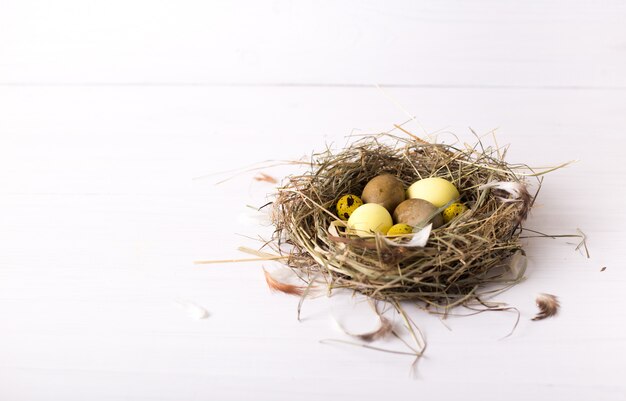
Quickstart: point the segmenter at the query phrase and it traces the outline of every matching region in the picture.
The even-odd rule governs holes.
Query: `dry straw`
[[[516,253],[523,253],[519,236],[534,199],[527,190],[525,176],[539,177],[528,166],[507,164],[500,148],[484,147],[480,141],[474,147],[458,148],[449,145],[428,143],[414,136],[402,137],[385,134],[362,138],[336,154],[329,150],[313,156],[310,170],[302,175],[289,177],[279,189],[273,208],[272,219],[276,229],[271,245],[286,258],[286,263],[308,282],[323,276],[329,289],[344,288],[354,290],[375,299],[395,303],[406,300],[418,301],[444,312],[455,306],[479,299],[482,294],[500,291],[520,281],[524,271],[510,261]],[[382,173],[389,173],[399,178],[407,187],[418,179],[429,177],[441,177],[454,183],[461,193],[461,201],[469,207],[469,212],[432,231],[425,246],[413,247],[404,239],[389,239],[382,236],[366,239],[347,235],[338,222],[334,206],[341,196],[348,193],[359,194],[370,179]]]
[[[485,300],[522,280],[525,267],[525,258],[520,236],[525,221],[541,186],[542,175],[567,164],[537,172],[526,165],[505,163],[506,148],[485,146],[477,135],[477,145],[461,147],[426,142],[398,127],[407,136],[397,136],[387,133],[358,139],[338,152],[328,150],[313,155],[308,171],[301,175],[287,177],[278,189],[271,213],[275,231],[268,244],[277,254],[252,252],[261,258],[252,260],[280,260],[295,271],[304,283],[297,286],[278,282],[266,271],[267,284],[273,289],[301,296],[300,306],[312,287],[325,283],[329,293],[336,289],[349,289],[365,295],[376,301],[388,302],[399,312],[417,347],[409,346],[418,358],[427,347],[419,330],[402,308],[403,301],[416,302],[431,312],[447,315],[451,308],[462,305],[474,311],[516,309]],[[335,210],[338,199],[345,194],[361,194],[366,183],[374,177],[387,172],[399,178],[406,187],[419,179],[430,177],[440,177],[452,182],[459,190],[462,202],[469,207],[468,211],[444,225],[431,231],[424,246],[416,246],[411,237],[391,238],[379,235],[372,238],[361,238],[348,235]],[[528,178],[537,180],[534,195],[528,193]],[[354,344],[375,349],[379,348],[361,344]],[[423,236],[423,232],[411,235]],[[545,237],[549,236],[530,230]]]

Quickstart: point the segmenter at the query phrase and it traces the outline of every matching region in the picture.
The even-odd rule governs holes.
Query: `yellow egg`
[[[454,200],[458,199],[460,195],[456,187],[450,182],[442,178],[436,177],[432,177],[417,181],[410,186],[407,191],[407,197],[411,199],[422,199],[427,201],[439,208]]]
[[[392,226],[387,232],[387,236],[398,235],[408,234],[412,233],[413,228],[410,225],[406,224],[399,223]]]
[[[443,211],[443,218],[445,223],[449,222],[463,213],[468,210],[468,207],[461,203],[456,202],[454,203],[453,203],[449,206]]]
[[[341,197],[338,202],[336,206],[337,214],[341,220],[347,220],[350,216],[359,206],[363,205],[362,200],[357,196],[352,194],[348,194]]]
[[[347,223],[349,234],[355,234],[361,237],[370,237],[375,235],[375,233],[386,234],[393,224],[393,221],[391,216],[387,209],[378,204],[371,203],[367,204],[364,204],[353,211]]]

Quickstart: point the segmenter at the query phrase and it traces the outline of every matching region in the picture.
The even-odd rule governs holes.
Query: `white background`
[[[313,400],[344,399],[620,400],[626,398],[625,249],[624,131],[626,123],[626,3],[619,1],[397,1],[393,2],[269,1],[70,1],[0,0],[0,400]],[[350,133],[377,133],[404,121],[413,113],[428,132],[441,130],[456,134],[461,142],[473,142],[468,126],[483,135],[495,128],[499,144],[511,143],[508,160],[543,167],[578,158],[578,163],[548,175],[526,227],[555,234],[575,234],[578,227],[586,233],[592,258],[586,259],[567,239],[526,241],[529,263],[526,281],[497,298],[518,308],[522,317],[514,335],[501,341],[516,319],[513,313],[491,313],[470,317],[452,317],[445,321],[408,307],[430,343],[415,380],[409,377],[411,358],[347,346],[320,344],[322,338],[349,339],[333,325],[331,315],[351,321],[356,330],[372,327],[372,316],[361,299],[342,296],[305,301],[302,322],[296,321],[297,298],[268,292],[261,268],[279,269],[277,262],[197,266],[193,260],[247,257],[235,248],[260,245],[247,237],[272,233],[245,205],[263,205],[273,185],[253,181],[254,173],[241,174],[223,184],[214,184],[229,174],[204,176],[268,160],[298,159],[331,143],[342,146]],[[558,318],[531,323],[538,292],[556,293],[563,304]],[[204,306],[210,314],[205,320],[192,320],[176,300]],[[295,169],[284,167],[262,170],[279,178]],[[377,345],[400,350],[402,346],[389,339]],[[440,134],[437,140],[453,142],[452,134]],[[406,127],[422,135],[418,123]]]

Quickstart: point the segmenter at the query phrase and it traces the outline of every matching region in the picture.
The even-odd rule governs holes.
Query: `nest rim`
[[[486,147],[479,139],[475,146],[462,149],[451,145],[426,142],[414,136],[398,137],[388,133],[360,138],[337,152],[327,148],[324,152],[313,154],[309,170],[302,174],[286,177],[276,195],[271,215],[275,230],[271,243],[280,254],[287,256],[285,262],[309,287],[320,280],[325,281],[329,291],[345,287],[375,299],[395,302],[407,300],[421,301],[428,306],[447,309],[490,294],[498,293],[521,281],[524,271],[513,267],[510,262],[515,255],[524,254],[519,236],[537,193],[532,197],[527,190],[527,181],[520,169],[533,170],[526,166],[504,162],[505,153],[500,148]],[[417,179],[435,176],[449,179],[461,193],[461,201],[469,207],[470,211],[432,231],[425,247],[390,246],[380,234],[368,239],[350,237],[345,233],[329,233],[330,224],[340,219],[332,209],[339,198],[348,193],[360,194],[368,180],[383,173],[391,173],[401,180],[406,188]],[[509,183],[517,193],[507,191],[495,186],[483,187],[495,183]]]

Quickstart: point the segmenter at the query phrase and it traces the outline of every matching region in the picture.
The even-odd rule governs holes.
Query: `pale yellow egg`
[[[347,225],[349,234],[355,234],[361,237],[369,237],[373,236],[377,233],[386,234],[393,224],[392,217],[385,207],[378,204],[371,203],[369,204],[364,204],[353,211],[348,220]]]
[[[436,177],[432,177],[417,181],[410,186],[407,191],[407,197],[411,199],[422,199],[428,201],[438,208],[442,207],[450,202],[458,199],[460,195],[456,187],[450,182],[442,178]]]

